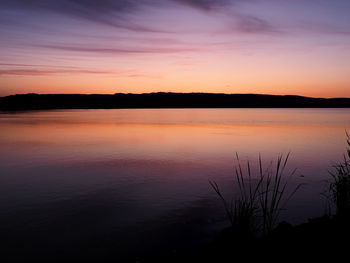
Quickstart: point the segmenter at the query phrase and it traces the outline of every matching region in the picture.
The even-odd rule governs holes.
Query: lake
[[[264,165],[268,166],[271,161],[275,162],[279,154],[290,154],[286,175],[296,167],[298,172],[290,179],[290,186],[303,185],[288,203],[280,218],[294,224],[305,222],[310,218],[324,215],[328,204],[321,193],[325,190],[332,165],[341,159],[346,150],[345,129],[350,130],[350,109],[118,109],[113,110],[65,110],[0,113],[0,239],[3,252],[1,256],[13,259],[39,256],[43,258],[58,255],[82,254],[101,259],[105,257],[123,260],[132,260],[159,252],[198,247],[211,241],[219,231],[228,225],[222,205],[210,185],[209,180],[217,182],[224,194],[231,197],[237,188],[234,176],[234,160],[237,152],[243,162],[250,160],[254,173],[260,153]]]

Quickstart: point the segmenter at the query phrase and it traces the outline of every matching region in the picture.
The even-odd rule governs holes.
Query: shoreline
[[[67,109],[157,109],[161,108],[166,109],[193,108],[350,108],[350,98],[315,98],[291,95],[272,95],[250,94],[225,94],[203,93],[156,93],[134,94],[126,94],[121,94],[108,95],[96,94],[89,95],[79,94],[35,94],[13,95],[5,97],[0,97],[0,111],[6,112],[13,111],[44,110]]]
[[[192,250],[174,251],[171,253],[160,254],[137,260],[132,262],[229,262],[237,260],[245,260],[249,262],[252,260],[263,260],[278,261],[286,258],[279,258],[288,256],[288,259],[299,260],[320,256],[328,258],[344,258],[347,254],[348,242],[344,241],[349,238],[350,232],[349,218],[340,218],[336,216],[331,216],[326,215],[313,218],[302,224],[292,225],[284,221],[280,222],[274,230],[269,235],[262,237],[255,237],[236,232],[230,227],[224,229],[218,233],[216,238],[208,245],[200,248],[196,251]]]

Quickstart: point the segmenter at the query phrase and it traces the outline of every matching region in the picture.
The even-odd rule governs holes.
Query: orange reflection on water
[[[348,110],[293,109],[176,109],[174,110],[104,110],[36,112],[2,116],[1,120],[2,134],[0,141],[3,151],[10,151],[19,148],[20,154],[34,159],[39,158],[57,158],[87,160],[95,158],[149,159],[194,160],[201,162],[232,159],[236,151],[248,157],[253,157],[260,153],[269,158],[290,151],[296,159],[304,160],[321,158],[325,161],[333,160],[341,156],[344,145],[344,129],[350,122]]]
[[[232,176],[234,155],[238,152],[242,160],[251,160],[252,171],[256,171],[258,155],[262,155],[264,167],[277,158],[278,154],[292,151],[286,174],[291,170],[298,169],[298,174],[292,183],[303,183],[303,187],[294,197],[285,215],[288,221],[298,220],[302,222],[308,218],[318,216],[324,212],[324,204],[319,193],[324,189],[324,180],[329,178],[328,171],[333,162],[340,160],[345,150],[345,129],[350,127],[350,109],[171,109],[141,110],[86,110],[44,111],[9,114],[0,114],[0,173],[2,200],[2,211],[15,211],[16,216],[30,207],[36,208],[31,212],[35,215],[38,207],[45,203],[49,207],[59,207],[72,203],[77,204],[79,208],[73,207],[73,211],[79,211],[82,199],[95,212],[96,203],[103,207],[106,201],[111,201],[111,207],[106,210],[107,214],[101,215],[103,225],[110,216],[109,212],[122,205],[111,222],[119,222],[120,217],[128,223],[132,217],[139,222],[144,222],[152,213],[156,215],[172,211],[202,199],[217,199],[207,181],[214,180],[225,189],[231,191],[234,184]],[[127,226],[122,223],[115,223],[122,228]],[[65,213],[57,208],[57,214]]]

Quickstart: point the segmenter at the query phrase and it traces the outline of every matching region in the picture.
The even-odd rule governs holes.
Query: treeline
[[[333,98],[329,99],[323,98],[317,98],[289,95],[271,95],[249,94],[225,94],[203,93],[157,93],[131,94],[119,93],[113,95],[91,94],[92,95],[76,94],[34,94],[12,95],[0,98],[0,110],[6,111],[19,110],[61,109],[107,109],[130,108],[337,108],[350,107],[350,98]]]

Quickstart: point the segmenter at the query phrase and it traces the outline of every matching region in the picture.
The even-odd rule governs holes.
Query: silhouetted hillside
[[[145,94],[125,94],[103,95],[61,94],[48,94],[42,95],[36,94],[14,95],[0,98],[0,110],[8,111],[15,110],[63,109],[95,109],[140,108],[302,108],[321,107],[319,108],[335,107],[339,108],[344,107],[350,107],[350,98],[334,98],[330,99],[305,97],[288,95],[289,96],[271,95],[247,94],[223,94],[201,93],[149,93]]]

